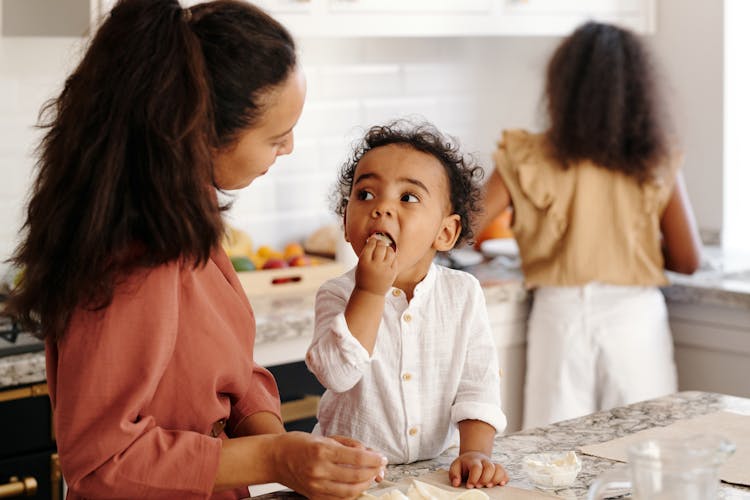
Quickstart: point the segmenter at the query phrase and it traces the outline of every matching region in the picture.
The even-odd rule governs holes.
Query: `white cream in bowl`
[[[526,455],[522,462],[522,467],[535,486],[542,489],[559,489],[571,486],[574,482],[581,468],[581,463],[578,457],[574,451],[565,451],[561,452],[549,452]]]

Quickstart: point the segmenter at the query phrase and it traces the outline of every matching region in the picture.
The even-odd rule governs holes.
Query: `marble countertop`
[[[604,442],[649,428],[668,425],[677,421],[726,409],[750,414],[750,399],[703,392],[682,392],[668,396],[613,409],[543,427],[529,429],[505,436],[497,436],[494,444],[493,459],[505,466],[510,478],[509,485],[524,489],[533,489],[533,486],[521,468],[521,461],[525,455],[538,452],[575,450],[582,446]],[[578,453],[582,463],[582,469],[572,487],[556,491],[557,495],[565,499],[585,499],[590,485],[598,475],[615,466],[619,462]],[[386,473],[386,479],[393,482],[449,467],[457,452],[452,448],[436,459],[404,465],[389,466]],[[750,488],[722,483],[720,498],[750,499]],[[266,500],[278,498],[300,498],[297,494],[288,491],[269,494],[254,498]]]
[[[714,305],[746,309],[750,309],[750,254],[726,251],[718,247],[704,247],[702,265],[697,272],[692,275],[685,275],[667,272],[671,285],[662,289],[668,302],[696,304]]]
[[[691,276],[668,273],[672,285],[662,288],[667,299],[671,303],[708,304],[750,310],[750,255],[726,252],[717,247],[707,247],[704,252],[704,262],[699,271]],[[314,294],[253,298],[252,303],[256,316],[256,351],[261,359],[264,349],[275,352],[268,357],[272,364],[282,359],[279,353],[302,348],[312,334],[314,317]],[[530,294],[525,288],[517,259],[502,256],[464,268],[475,275],[483,285],[488,305],[529,300]],[[45,381],[44,354],[40,352],[0,357],[0,388]]]

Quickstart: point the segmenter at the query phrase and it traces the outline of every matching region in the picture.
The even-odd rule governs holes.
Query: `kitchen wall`
[[[543,64],[559,39],[554,37],[495,37],[491,38],[393,39],[299,39],[301,59],[308,77],[308,99],[296,132],[296,152],[279,160],[267,175],[236,194],[229,222],[249,232],[258,244],[279,245],[302,238],[321,224],[333,222],[328,197],[338,166],[346,157],[352,140],[360,136],[367,125],[406,115],[426,117],[447,132],[458,136],[467,151],[476,153],[486,167],[500,130],[506,127],[542,127],[538,98],[541,89]],[[688,186],[701,226],[715,232],[721,227],[721,167],[722,161],[721,116],[722,82],[721,3],[698,0],[661,0],[658,4],[658,33],[653,39],[657,53],[665,62],[665,73],[673,87],[677,118],[686,144]],[[30,184],[33,146],[40,136],[33,128],[41,102],[57,93],[65,75],[76,62],[81,44],[66,38],[5,38],[0,39],[0,251],[0,260],[9,256],[17,241],[25,195]]]
[[[232,194],[236,201],[229,215],[231,223],[248,231],[258,244],[280,245],[305,236],[320,225],[334,221],[328,198],[339,164],[345,159],[353,140],[361,135],[366,126],[400,116],[425,117],[449,133],[459,136],[467,151],[476,153],[486,166],[496,138],[503,127],[535,125],[540,79],[540,68],[557,39],[536,37],[532,38],[495,38],[300,40],[300,54],[308,79],[308,98],[295,135],[295,152],[280,159],[267,175],[243,190]],[[22,216],[21,209],[30,181],[33,164],[32,151],[40,133],[33,128],[40,105],[58,91],[67,71],[74,66],[81,44],[67,38],[18,38],[4,38],[0,43],[0,133],[0,177],[0,258],[8,256],[16,243]]]
[[[653,38],[655,52],[662,65],[669,84],[673,113],[678,133],[685,150],[685,173],[689,193],[700,226],[709,240],[715,240],[723,226],[724,122],[724,74],[724,0],[657,0],[657,30]]]

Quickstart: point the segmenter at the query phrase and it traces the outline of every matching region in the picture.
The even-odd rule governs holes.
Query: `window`
[[[725,59],[724,80],[724,169],[723,246],[726,250],[750,252],[750,169],[750,150],[747,146],[750,133],[750,127],[747,122],[750,118],[750,68],[747,62],[747,49],[750,45],[750,32],[747,28],[747,23],[750,19],[750,3],[746,0],[725,0],[725,14],[724,48]]]

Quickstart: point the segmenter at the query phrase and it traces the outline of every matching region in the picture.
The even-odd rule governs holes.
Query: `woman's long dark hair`
[[[652,171],[668,153],[666,119],[651,57],[641,40],[630,31],[611,25],[588,21],[560,44],[547,65],[545,97],[550,122],[547,134],[554,153],[564,166],[587,159],[603,167],[624,172],[642,181],[651,177]]]
[[[224,232],[220,206],[214,189],[212,156],[218,149],[231,147],[240,131],[253,125],[261,113],[259,95],[284,81],[296,65],[295,44],[287,31],[265,13],[248,3],[225,0],[201,4],[184,11],[177,0],[120,0],[98,30],[80,64],[68,78],[60,95],[42,108],[40,123],[47,131],[38,148],[37,173],[27,210],[22,239],[11,260],[24,271],[20,283],[11,294],[5,310],[42,336],[57,339],[63,336],[73,310],[78,307],[101,308],[110,304],[118,279],[135,268],[152,267],[173,261],[192,266],[204,265]]]

